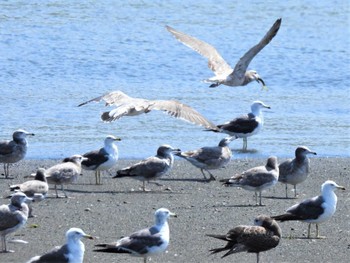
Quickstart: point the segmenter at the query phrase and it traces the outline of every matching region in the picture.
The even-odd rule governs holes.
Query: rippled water
[[[130,95],[152,99],[176,99],[192,106],[215,123],[222,123],[250,110],[251,102],[259,98],[273,108],[264,112],[265,124],[263,132],[248,140],[248,147],[253,150],[245,154],[236,152],[236,157],[292,156],[296,145],[307,145],[321,156],[350,156],[349,80],[350,40],[349,5],[347,1],[320,1],[307,4],[301,1],[225,1],[219,6],[213,1],[205,0],[198,3],[159,1],[0,1],[0,76],[2,100],[0,106],[0,139],[8,139],[14,130],[20,127],[37,134],[31,139],[27,158],[58,158],[77,153],[82,153],[100,147],[105,136],[109,134],[120,136],[123,140],[119,145],[121,158],[141,158],[154,154],[158,146],[165,143],[187,150],[217,144],[223,135],[206,132],[200,127],[166,116],[158,111],[139,117],[126,117],[114,123],[101,123],[99,116],[104,109],[103,103],[87,105],[81,108],[76,107],[79,103],[113,90],[121,90]],[[269,87],[269,92],[261,91],[258,83],[236,88],[222,86],[216,89],[209,89],[201,80],[212,76],[212,72],[206,67],[206,60],[174,39],[165,29],[166,24],[206,41],[217,47],[222,56],[233,66],[244,52],[258,42],[278,17],[283,17],[281,29],[272,42],[250,63],[250,68],[256,69]],[[241,149],[242,140],[231,143],[233,149]]]

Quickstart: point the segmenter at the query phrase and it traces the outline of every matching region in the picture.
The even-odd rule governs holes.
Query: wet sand
[[[215,255],[209,255],[208,249],[224,246],[225,242],[206,237],[206,233],[218,234],[225,233],[231,228],[240,224],[252,224],[254,217],[260,214],[274,215],[282,213],[290,206],[305,199],[319,194],[321,183],[330,179],[346,187],[347,191],[337,191],[338,201],[337,211],[331,220],[320,225],[320,234],[327,237],[326,239],[306,239],[308,224],[299,222],[287,222],[281,223],[283,238],[275,249],[260,254],[260,262],[347,262],[350,251],[350,191],[350,162],[348,158],[312,158],[309,178],[302,184],[298,186],[299,194],[298,199],[285,199],[285,186],[278,183],[273,189],[263,192],[263,207],[255,206],[254,193],[231,187],[224,187],[217,181],[208,183],[203,180],[200,170],[183,160],[176,160],[173,169],[169,175],[157,181],[165,186],[147,185],[153,190],[145,194],[139,190],[142,182],[126,178],[112,179],[108,173],[102,175],[102,185],[95,185],[95,177],[93,172],[85,171],[76,184],[67,186],[69,198],[55,198],[55,191],[50,187],[49,198],[34,205],[35,218],[30,218],[24,228],[9,236],[8,240],[15,239],[28,240],[29,244],[19,244],[9,243],[8,248],[16,252],[0,254],[0,262],[25,262],[35,255],[40,255],[65,242],[65,232],[71,227],[78,227],[97,238],[93,240],[83,240],[86,248],[84,262],[144,262],[141,258],[132,257],[126,254],[93,253],[94,244],[113,241],[130,233],[153,224],[155,210],[161,207],[165,207],[176,213],[178,217],[169,219],[171,238],[167,253],[152,258],[152,262],[239,262],[243,260],[247,262],[256,262],[256,254],[239,253],[221,259],[222,253]],[[57,160],[24,160],[10,167],[10,173],[19,177],[14,179],[0,179],[0,188],[3,197],[9,194],[8,185],[24,181],[23,177],[35,171],[39,167],[48,167],[58,162]],[[252,167],[265,164],[265,159],[253,159],[251,160],[232,160],[227,168],[212,172],[219,179],[226,178]],[[111,174],[116,170],[135,162],[135,160],[121,160]],[[9,199],[1,199],[1,204],[8,203]],[[295,196],[290,187],[289,196]]]

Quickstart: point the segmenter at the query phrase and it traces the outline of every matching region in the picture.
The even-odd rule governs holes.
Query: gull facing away
[[[82,162],[82,168],[86,170],[95,170],[96,185],[102,184],[101,183],[100,175],[101,177],[101,171],[110,169],[115,166],[118,160],[118,148],[116,144],[113,143],[116,141],[121,141],[121,139],[117,137],[111,136],[113,135],[108,135],[104,141],[104,147],[98,150],[91,151],[84,154],[83,157],[88,159]]]
[[[54,184],[55,188],[56,195],[57,199],[59,196],[57,190],[57,185],[61,185],[61,189],[67,199],[68,197],[63,186],[65,184],[70,184],[77,181],[78,177],[81,173],[81,162],[85,160],[87,160],[88,159],[80,155],[74,155],[71,157],[65,158],[63,162],[55,165],[49,168],[45,171],[47,182],[50,184]]]
[[[296,220],[304,222],[309,223],[308,230],[308,234],[307,238],[310,238],[311,234],[311,224],[316,224],[316,238],[326,238],[319,235],[319,224],[324,222],[328,220],[332,217],[336,210],[337,201],[337,197],[334,192],[335,189],[345,190],[346,187],[340,186],[333,181],[327,180],[321,187],[321,195],[305,200],[298,204],[296,204],[291,207],[287,209],[286,213],[277,216],[273,216],[274,219],[282,222],[292,220]]]
[[[57,262],[64,263],[82,263],[84,258],[85,247],[83,243],[80,239],[82,238],[93,239],[93,237],[85,233],[82,229],[78,228],[70,228],[66,233],[66,243],[62,246],[58,246],[49,252],[41,256],[36,256],[30,259],[27,263],[59,263]]]
[[[0,230],[1,244],[2,250],[1,248],[1,253],[6,252],[14,252],[10,250],[7,250],[6,241],[6,237],[7,235],[16,231],[23,227],[26,223],[28,218],[29,209],[25,201],[30,200],[25,194],[21,192],[17,192],[12,196],[10,200],[10,204],[6,205],[0,205]]]
[[[152,227],[143,229],[133,233],[129,236],[124,237],[117,241],[112,243],[106,244],[99,244],[95,246],[103,248],[94,250],[96,252],[119,253],[125,253],[130,254],[137,257],[143,257],[145,263],[147,262],[148,257],[159,254],[165,252],[169,244],[170,239],[170,235],[169,226],[167,220],[170,216],[176,217],[176,215],[165,208],[159,208],[155,213],[155,223]]]
[[[224,167],[228,164],[231,159],[232,155],[231,149],[229,147],[230,142],[238,137],[233,136],[231,137],[227,137],[223,139],[219,142],[218,146],[212,147],[203,147],[199,149],[191,151],[181,152],[176,155],[187,160],[192,164],[200,169],[205,179],[209,181],[212,180],[216,180],[213,174],[209,170],[219,169]],[[208,172],[211,178],[207,179],[205,175],[204,170]]]
[[[242,150],[245,151],[247,150],[247,137],[255,135],[263,128],[264,122],[262,111],[263,107],[264,108],[270,109],[271,107],[267,105],[260,101],[254,101],[251,106],[251,112],[245,115],[240,116],[230,121],[220,125],[217,125],[217,128],[213,130],[209,129],[210,131],[219,132],[225,133],[231,136],[235,136],[239,138],[243,138],[243,146]]]
[[[289,159],[279,164],[279,177],[278,181],[285,184],[286,198],[288,198],[288,184],[294,185],[294,197],[297,197],[296,185],[301,183],[306,180],[309,173],[310,160],[306,155],[311,154],[316,155],[317,153],[311,150],[305,146],[299,146],[295,151],[295,159]]]
[[[260,166],[249,169],[242,173],[234,176],[229,179],[220,180],[220,182],[224,182],[224,186],[229,186],[240,187],[246,190],[253,191],[255,192],[256,205],[262,206],[262,191],[266,189],[270,188],[275,185],[278,181],[279,172],[278,165],[277,157],[276,156],[269,157],[265,166]],[[257,201],[257,193],[259,193],[259,204]]]
[[[13,191],[20,191],[27,195],[26,196],[31,198],[36,202],[41,201],[45,199],[48,191],[49,189],[45,174],[45,169],[43,168],[39,168],[36,173],[34,180],[30,180],[19,184],[15,184],[10,186],[10,190]],[[30,200],[28,204],[29,210],[29,216],[27,217],[33,217],[32,212],[31,202]]]
[[[244,86],[253,81],[261,82],[264,89],[266,87],[264,82],[255,70],[246,70],[252,60],[276,35],[280,27],[282,19],[278,18],[260,42],[251,48],[241,57],[233,69],[231,67],[222,57],[214,47],[207,43],[184,33],[178,31],[166,25],[167,30],[174,35],[175,38],[201,55],[208,59],[208,67],[214,72],[215,76],[204,81],[214,83],[209,86],[212,87],[216,87],[220,85],[235,86]]]
[[[129,177],[143,181],[143,185],[142,190],[145,191],[150,191],[145,188],[145,181],[149,182],[151,180],[155,180],[168,173],[172,167],[174,162],[174,154],[180,153],[181,151],[180,149],[176,149],[168,145],[163,145],[158,148],[156,157],[155,155],[130,166],[117,171],[117,175],[112,178]]]
[[[9,178],[9,166],[11,163],[15,163],[21,160],[25,157],[27,150],[27,146],[28,144],[26,138],[28,136],[33,136],[35,135],[24,130],[18,129],[20,130],[16,130],[13,134],[13,140],[11,141],[7,140],[3,141],[0,142],[0,163],[4,163],[4,174],[5,178]]]
[[[264,215],[259,215],[254,221],[254,226],[242,225],[237,226],[230,230],[227,234],[223,235],[217,235],[207,234],[207,236],[216,238],[222,240],[227,241],[226,246],[209,250],[213,254],[223,251],[228,251],[220,258],[223,258],[234,253],[244,252],[251,253],[256,253],[257,257],[257,263],[259,263],[259,253],[265,251],[269,250],[276,247],[279,243],[281,238],[281,230],[279,226],[276,221],[269,217]]]
[[[117,107],[111,111],[105,112],[101,115],[101,119],[106,122],[111,122],[119,119],[125,116],[134,116],[149,112],[153,110],[158,110],[163,111],[176,118],[179,118],[188,122],[202,126],[206,128],[216,129],[216,126],[195,110],[189,106],[178,101],[174,100],[150,100],[139,98],[134,98],[130,97],[121,91],[114,91],[109,93],[108,93],[80,104],[77,106],[79,107],[91,102],[98,102],[102,100],[106,101],[106,106],[114,105]]]

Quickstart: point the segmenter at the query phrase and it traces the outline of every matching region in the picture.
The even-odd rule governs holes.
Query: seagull
[[[201,169],[202,174],[206,180],[216,180],[213,174],[209,170],[219,169],[227,165],[231,159],[232,155],[231,149],[229,147],[230,142],[238,137],[233,136],[231,137],[227,137],[221,140],[218,146],[212,147],[203,147],[199,149],[191,151],[181,152],[175,155],[185,159],[195,166]],[[207,179],[205,175],[204,170],[208,172],[211,178]]]
[[[174,100],[150,100],[139,98],[134,98],[130,97],[121,91],[115,91],[108,93],[80,104],[77,106],[79,107],[91,102],[98,102],[102,100],[106,101],[106,106],[113,105],[117,107],[111,111],[105,112],[101,115],[101,119],[106,122],[111,122],[119,119],[125,116],[134,116],[149,112],[153,110],[158,110],[163,111],[176,118],[179,118],[188,122],[202,126],[206,128],[216,129],[216,126],[195,110],[189,106],[178,101]]]
[[[278,180],[279,173],[277,157],[272,156],[269,157],[265,166],[260,166],[252,168],[240,174],[234,176],[229,179],[220,180],[220,182],[224,182],[224,186],[229,186],[240,187],[246,190],[255,191],[256,205],[262,206],[261,197],[261,192],[266,189],[270,188],[276,184]],[[259,191],[259,203],[257,203],[257,194]]]
[[[49,252],[41,256],[36,256],[30,259],[27,263],[58,263],[56,262],[65,263],[82,263],[84,257],[85,247],[83,243],[80,239],[82,238],[93,239],[93,237],[85,233],[82,229],[78,228],[70,228],[66,233],[66,244],[60,247],[58,246]]]
[[[27,150],[27,146],[28,144],[26,138],[28,136],[34,136],[34,134],[21,129],[17,130],[13,133],[13,140],[11,141],[7,140],[3,141],[0,142],[0,163],[4,163],[4,172],[5,178],[9,178],[9,167],[10,163],[15,163],[21,160],[25,157]]]
[[[27,195],[25,196],[32,198],[34,202],[35,201],[41,201],[46,198],[47,193],[49,189],[45,174],[45,169],[43,168],[39,168],[36,173],[34,180],[30,180],[19,184],[10,185],[10,190],[13,191],[20,191]],[[32,213],[31,200],[28,204],[29,208],[29,216],[27,217],[33,217]]]
[[[276,20],[276,21],[259,43],[253,47],[241,57],[233,69],[231,67],[222,57],[214,47],[207,43],[184,33],[180,32],[169,26],[165,26],[167,30],[174,35],[175,38],[201,55],[208,59],[208,67],[214,72],[215,76],[204,81],[212,83],[209,87],[216,87],[222,84],[229,86],[244,86],[253,81],[261,82],[263,89],[266,87],[264,82],[255,70],[246,70],[252,60],[276,35],[280,27],[282,19],[280,18]]]
[[[311,224],[316,224],[316,238],[325,238],[319,235],[319,224],[324,222],[328,220],[332,217],[336,210],[337,201],[337,197],[334,192],[335,189],[345,190],[346,187],[340,186],[333,181],[328,180],[322,184],[321,189],[321,195],[305,200],[298,204],[296,204],[291,207],[287,209],[286,213],[277,216],[273,216],[274,219],[283,222],[283,221],[296,220],[304,222],[309,223],[308,230],[308,234],[307,238],[310,238],[311,234]]]
[[[163,145],[158,148],[156,157],[155,155],[123,169],[117,171],[117,175],[112,178],[118,178],[127,176],[135,179],[143,181],[143,185],[142,190],[147,191],[145,187],[145,181],[154,180],[164,175],[172,168],[174,161],[174,154],[180,153],[181,151],[180,149],[176,149],[168,145]]]
[[[263,118],[262,109],[265,108],[270,109],[271,107],[267,105],[260,101],[254,101],[251,106],[251,112],[245,115],[240,116],[230,121],[220,125],[217,125],[216,129],[208,129],[209,131],[220,132],[225,133],[231,136],[236,136],[239,138],[243,138],[243,151],[247,151],[247,138],[256,134],[260,132],[263,127],[264,122]]]
[[[87,160],[87,158],[82,156],[83,155],[74,155],[71,157],[65,158],[63,162],[55,165],[49,168],[45,171],[47,182],[50,184],[54,184],[55,186],[56,197],[58,198],[57,185],[61,185],[61,189],[63,192],[66,198],[68,198],[68,197],[63,187],[64,184],[70,184],[76,181],[77,181],[78,177],[81,173],[81,162],[85,160]]]
[[[0,205],[0,230],[1,244],[2,248],[1,252],[14,252],[10,250],[7,250],[6,241],[6,237],[7,235],[16,231],[23,227],[26,223],[28,218],[29,209],[26,203],[24,203],[28,200],[32,200],[29,198],[22,192],[18,192],[13,195],[10,200],[10,204],[6,205]]]
[[[269,217],[265,215],[259,215],[254,221],[254,226],[241,225],[237,226],[232,229],[225,235],[217,235],[207,234],[207,236],[216,238],[222,240],[227,241],[226,246],[220,248],[210,249],[211,255],[223,251],[228,251],[221,257],[223,258],[234,253],[244,252],[245,251],[249,253],[256,253],[257,257],[257,263],[259,263],[259,253],[265,251],[269,250],[276,247],[279,243],[281,238],[281,230],[279,226],[276,221]]]
[[[104,147],[98,150],[87,152],[83,156],[88,159],[81,163],[83,169],[88,170],[95,170],[96,185],[101,184],[100,176],[100,172],[111,168],[116,165],[118,158],[118,149],[114,142],[117,141],[121,141],[121,139],[108,134],[104,141]]]
[[[176,215],[165,208],[159,208],[155,213],[155,223],[152,227],[143,229],[133,233],[129,236],[124,237],[117,241],[112,243],[106,244],[99,244],[95,246],[103,248],[94,250],[96,252],[121,253],[125,253],[130,254],[137,257],[143,257],[145,263],[147,262],[147,258],[154,255],[162,253],[166,250],[169,244],[170,236],[169,227],[167,221],[168,217],[172,216],[176,217]]]
[[[279,166],[279,177],[278,181],[285,184],[286,198],[288,198],[288,184],[294,185],[294,197],[297,197],[296,185],[304,182],[307,178],[309,171],[310,160],[306,155],[311,154],[316,155],[317,153],[311,150],[305,146],[299,146],[295,151],[295,159],[289,159],[283,162]]]

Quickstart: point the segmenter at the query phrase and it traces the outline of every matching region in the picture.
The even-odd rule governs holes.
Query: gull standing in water
[[[0,163],[4,163],[4,172],[5,178],[9,178],[9,166],[11,163],[15,163],[21,160],[25,157],[27,150],[27,146],[28,144],[26,138],[28,136],[34,136],[34,134],[20,129],[21,130],[16,130],[13,134],[13,140],[11,141],[8,140],[0,142]]]
[[[228,164],[231,159],[232,155],[231,149],[228,147],[231,141],[237,138],[237,136],[227,137],[221,140],[218,146],[212,147],[203,147],[197,150],[181,152],[175,155],[185,159],[195,166],[201,169],[202,174],[206,180],[216,180],[213,174],[209,170],[219,169],[224,167]],[[205,175],[204,170],[208,172],[211,178],[207,179]]]
[[[104,143],[104,147],[98,150],[90,151],[82,156],[88,159],[82,162],[82,168],[86,170],[95,170],[96,185],[101,184],[100,176],[102,171],[110,169],[115,166],[118,160],[118,150],[117,145],[114,144],[115,141],[121,141],[121,139],[110,135],[105,138]]]
[[[195,110],[189,106],[178,101],[174,100],[150,100],[139,98],[133,98],[127,95],[121,91],[114,91],[109,93],[108,93],[80,104],[77,106],[82,106],[88,103],[93,102],[98,102],[102,100],[106,101],[106,106],[115,105],[117,108],[107,112],[105,112],[101,115],[101,119],[106,122],[111,122],[119,119],[125,116],[134,116],[149,112],[153,110],[158,110],[163,111],[174,117],[211,129],[217,129],[216,126]]]
[[[159,208],[155,213],[155,223],[152,227],[140,230],[113,243],[105,244],[99,244],[95,246],[103,248],[94,250],[96,252],[119,253],[123,253],[130,254],[137,257],[143,257],[145,263],[147,262],[148,257],[162,253],[166,250],[169,244],[170,239],[170,235],[169,226],[167,220],[170,216],[176,217],[176,215],[165,208]]]
[[[282,222],[292,220],[297,220],[303,222],[309,223],[308,230],[308,234],[307,238],[310,238],[311,234],[311,224],[316,224],[316,238],[325,238],[319,235],[319,224],[324,222],[328,220],[332,217],[336,210],[337,201],[337,197],[334,192],[335,189],[345,190],[346,187],[340,186],[333,181],[327,180],[321,187],[321,195],[311,198],[306,200],[287,209],[286,213],[277,216],[273,216],[274,219]]]
[[[280,27],[282,19],[281,18],[276,20],[273,25],[259,43],[254,46],[245,53],[240,59],[235,66],[234,69],[226,62],[215,48],[209,44],[205,42],[184,33],[178,31],[166,25],[166,29],[175,36],[175,38],[201,55],[208,59],[208,67],[214,72],[215,76],[206,80],[206,82],[211,82],[210,87],[216,87],[220,85],[235,86],[244,86],[253,81],[261,82],[261,83],[265,89],[266,87],[264,82],[255,70],[246,70],[252,60],[276,35]]]
[[[174,154],[180,153],[181,151],[180,149],[176,149],[168,145],[163,145],[158,148],[156,156],[153,156],[139,162],[123,169],[117,171],[117,175],[112,178],[129,177],[143,181],[143,185],[142,190],[145,191],[149,191],[145,187],[145,181],[149,182],[151,180],[155,180],[164,175],[172,168],[174,161]]]
[[[224,186],[229,186],[240,187],[247,190],[256,192],[255,193],[256,204],[262,206],[262,191],[271,187],[275,185],[278,181],[279,172],[278,165],[277,157],[272,156],[269,157],[265,166],[260,166],[249,169],[242,173],[234,176],[229,179],[220,180],[220,182],[224,182]],[[257,193],[259,193],[259,204],[257,201]]]
[[[312,151],[305,146],[299,146],[295,151],[295,159],[289,159],[279,164],[279,177],[278,181],[285,184],[286,198],[288,198],[288,184],[294,185],[294,197],[297,197],[296,185],[301,183],[306,180],[309,173],[310,160],[306,155],[311,154],[316,155],[316,152]]]
[[[264,122],[262,111],[263,107],[264,108],[270,109],[270,106],[267,105],[260,101],[254,101],[251,106],[251,112],[245,115],[240,116],[230,121],[220,125],[217,125],[216,129],[209,129],[210,131],[219,132],[225,133],[231,136],[235,136],[239,138],[243,138],[243,146],[242,150],[245,151],[247,150],[247,137],[255,135],[263,128]]]
[[[226,246],[210,250],[211,254],[214,254],[223,251],[228,251],[221,257],[223,258],[234,253],[244,252],[245,251],[249,253],[256,253],[257,257],[257,263],[259,263],[259,253],[265,251],[269,250],[276,247],[281,239],[281,230],[279,226],[276,221],[269,217],[264,215],[259,215],[254,221],[254,226],[241,225],[237,226],[230,230],[227,234],[223,235],[216,235],[208,234],[207,236],[216,238],[222,240],[227,241]]]

